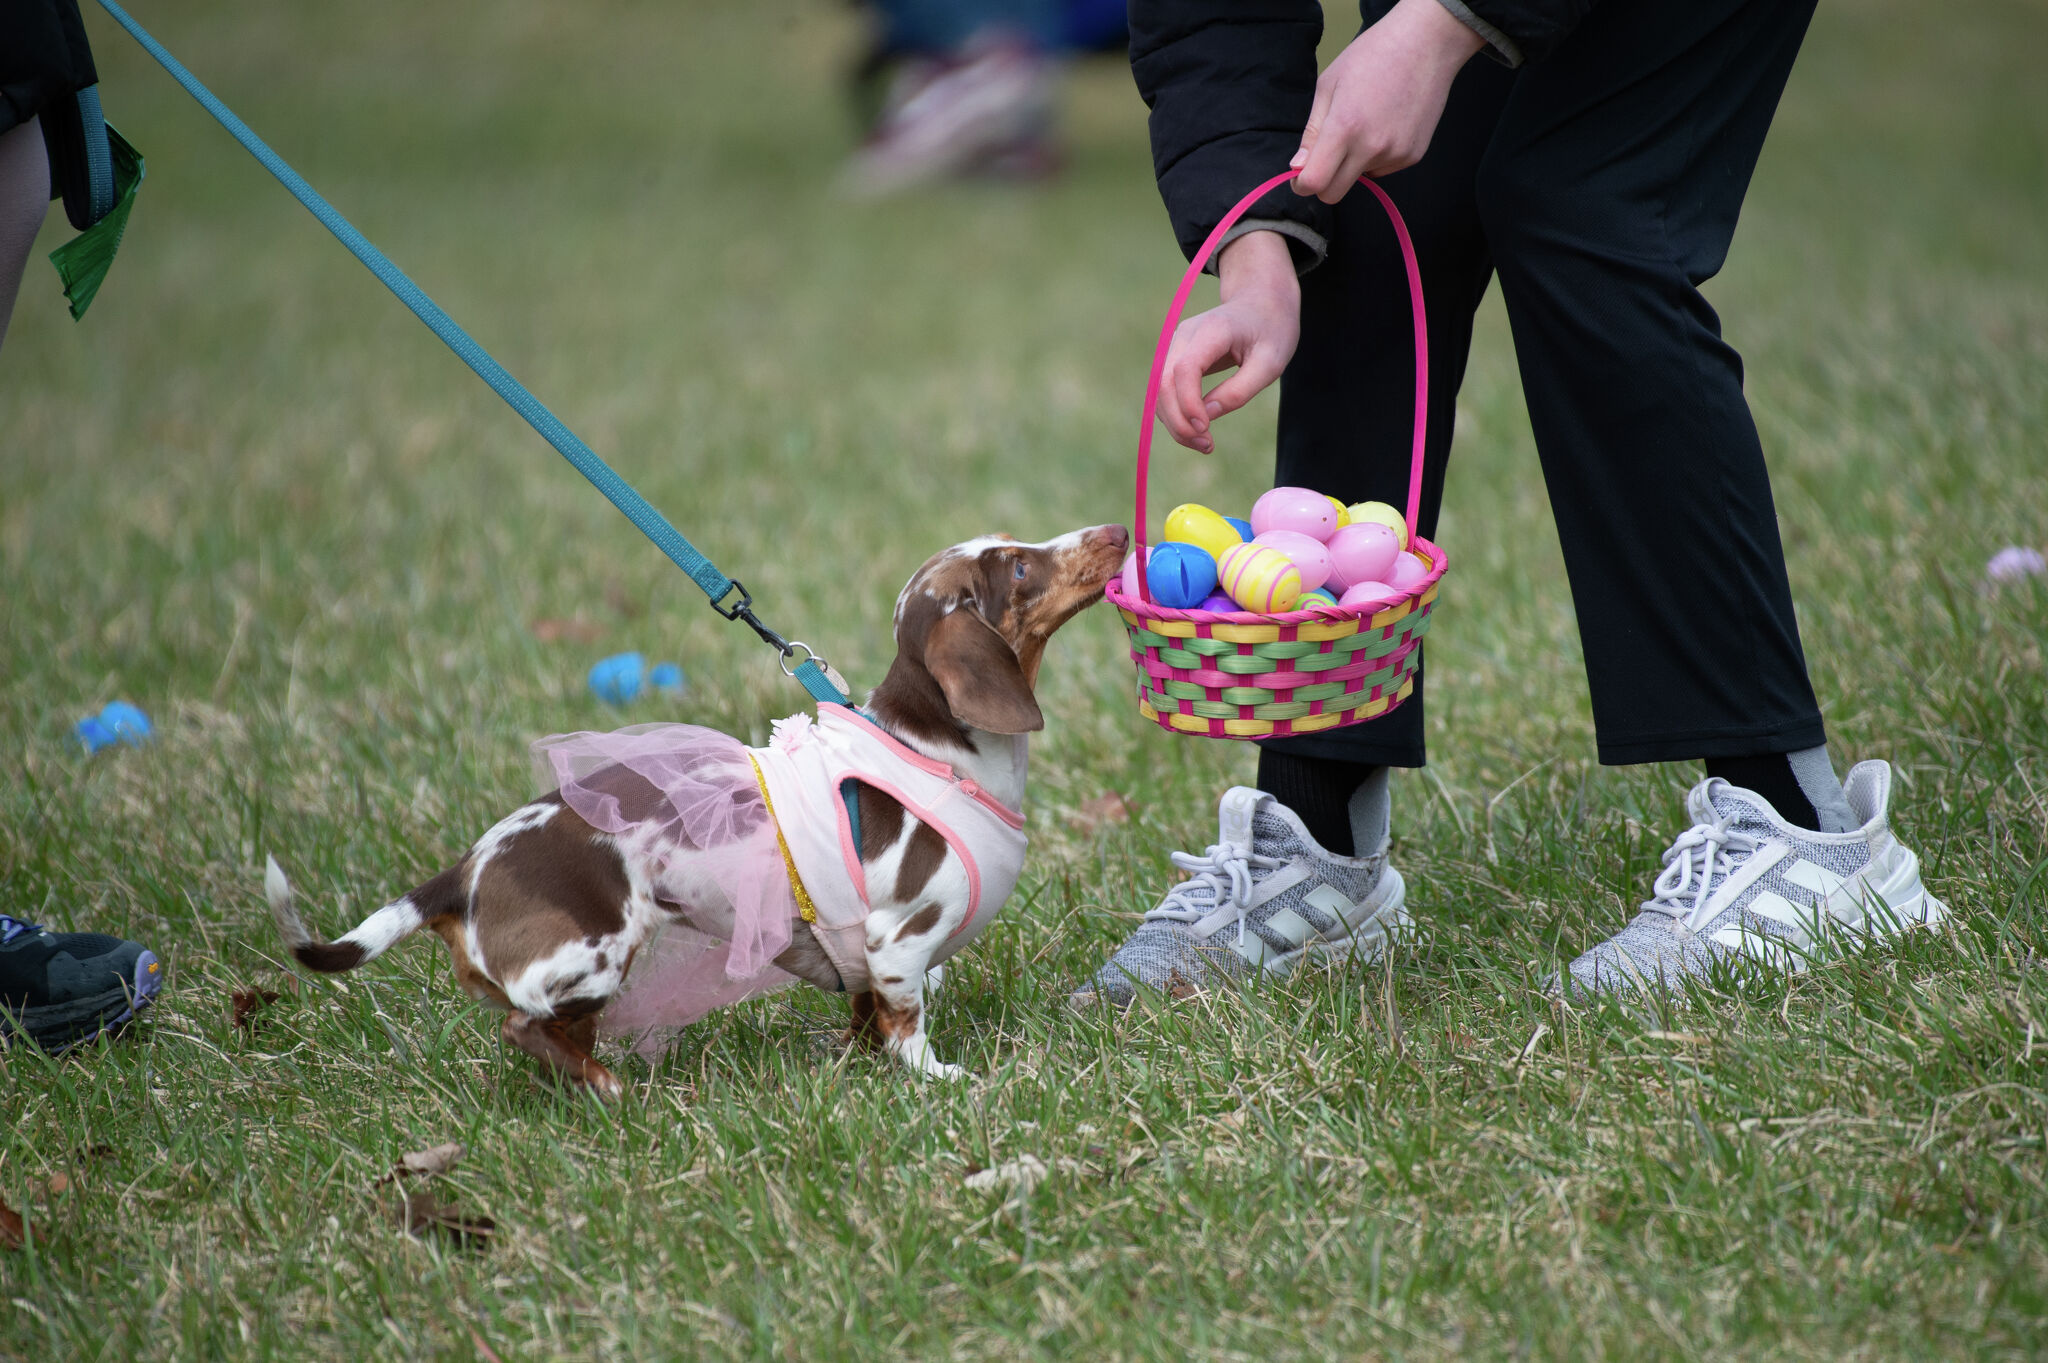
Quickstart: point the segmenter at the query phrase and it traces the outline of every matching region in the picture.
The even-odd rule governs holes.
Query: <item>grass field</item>
[[[1887,756],[1899,769],[1898,823],[1956,916],[1946,932],[1655,1020],[1559,1008],[1540,982],[1643,897],[1694,769],[1597,767],[1570,605],[1497,297],[1483,314],[1440,538],[1456,564],[1431,641],[1433,766],[1396,782],[1396,854],[1428,932],[1390,964],[1108,1022],[1060,1006],[1162,888],[1169,849],[1210,839],[1217,793],[1253,771],[1249,748],[1170,737],[1139,721],[1115,620],[1084,615],[1052,649],[1031,795],[1032,857],[1011,910],[961,963],[934,1018],[939,1047],[982,1078],[941,1090],[836,1045],[843,1004],[792,992],[705,1021],[610,1110],[556,1093],[454,989],[431,938],[332,983],[282,969],[259,894],[264,853],[286,860],[316,921],[334,930],[436,868],[532,788],[526,744],[544,732],[676,717],[758,739],[802,697],[109,24],[90,13],[109,115],[149,157],[149,177],[110,283],[79,326],[35,263],[0,368],[0,909],[145,940],[170,961],[170,987],[149,1026],[68,1061],[0,1054],[0,1198],[28,1215],[33,1245],[0,1255],[0,1357],[327,1358],[2039,1357],[2048,1346],[2048,582],[1985,590],[1993,550],[2048,543],[2048,118],[2037,0],[1946,6],[1846,0],[1821,8],[1713,298],[1749,367],[1817,683],[1840,760]],[[853,20],[826,0],[671,4],[142,2],[137,15],[577,430],[754,591],[767,616],[870,685],[886,662],[889,601],[930,547],[999,526],[1032,537],[1127,515],[1132,429],[1152,332],[1177,272],[1127,71],[1112,60],[1073,73],[1070,172],[1043,192],[983,184],[860,206],[828,191],[849,136],[836,81]],[[437,1195],[497,1224],[482,1248],[402,1232],[380,1178],[405,1151],[465,1142]],[[1161,496],[1247,504],[1269,473],[1263,402],[1209,459],[1170,457]],[[633,647],[685,663],[686,700],[606,711],[581,683],[596,656]],[[81,757],[69,726],[110,698],[140,702],[161,727],[151,747]],[[1025,1196],[971,1190],[968,1173],[1032,1155],[1052,1174]],[[1080,807],[1113,790],[1137,817],[1089,829]],[[228,1019],[235,989],[282,993],[243,1027]],[[537,639],[537,620],[582,621],[587,641]]]

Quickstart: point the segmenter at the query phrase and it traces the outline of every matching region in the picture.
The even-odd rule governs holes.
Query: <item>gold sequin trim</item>
[[[814,924],[818,921],[817,909],[803,884],[780,827],[765,779],[757,760],[749,752],[749,760],[769,815],[776,828],[776,840],[802,920]]]

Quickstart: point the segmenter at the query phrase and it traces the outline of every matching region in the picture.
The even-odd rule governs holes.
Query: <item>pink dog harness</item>
[[[794,866],[800,905],[805,891],[815,908],[814,931],[851,993],[869,988],[865,957],[865,923],[871,904],[842,786],[850,778],[894,797],[912,816],[940,834],[963,863],[969,886],[968,915],[932,958],[940,963],[971,941],[1010,894],[1020,873],[1027,845],[1021,816],[1006,808],[973,781],[959,777],[948,764],[917,754],[851,708],[821,705],[815,724],[802,715],[778,722],[770,747],[750,750],[763,776],[771,812]]]
[[[660,1034],[727,1004],[794,982],[772,963],[789,945],[795,920],[807,920],[850,993],[870,988],[864,948],[869,897],[843,783],[854,779],[887,793],[943,837],[963,865],[968,887],[968,915],[934,955],[941,962],[972,940],[1012,893],[1027,846],[1022,818],[943,762],[921,756],[848,707],[821,704],[817,720],[801,715],[777,721],[768,746],[752,749],[729,735],[701,726],[666,724],[553,736],[535,744],[535,755],[567,805],[595,828],[614,837],[629,861],[644,866],[655,897],[687,905],[706,878],[716,885],[733,909],[731,935],[722,938],[680,922],[667,923],[640,949],[623,990],[603,1014],[607,1033],[643,1035],[642,1049],[657,1049]]]

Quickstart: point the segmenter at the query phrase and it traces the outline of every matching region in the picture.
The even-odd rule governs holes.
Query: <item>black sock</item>
[[[1326,851],[1344,857],[1356,856],[1348,803],[1357,789],[1379,769],[1377,765],[1299,756],[1261,747],[1257,779],[1259,789],[1272,795],[1299,816],[1311,837]]]
[[[1766,799],[1786,822],[1807,830],[1822,831],[1821,820],[1813,804],[1799,783],[1788,754],[1778,753],[1736,757],[1705,758],[1706,775],[1724,779],[1737,786],[1753,791]]]

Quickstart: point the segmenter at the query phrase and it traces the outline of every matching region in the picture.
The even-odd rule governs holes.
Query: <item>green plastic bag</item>
[[[81,319],[100,288],[118,250],[138,188],[145,174],[143,157],[110,124],[106,128],[113,164],[116,194],[114,206],[96,223],[51,253],[50,258],[59,273],[73,318]]]

